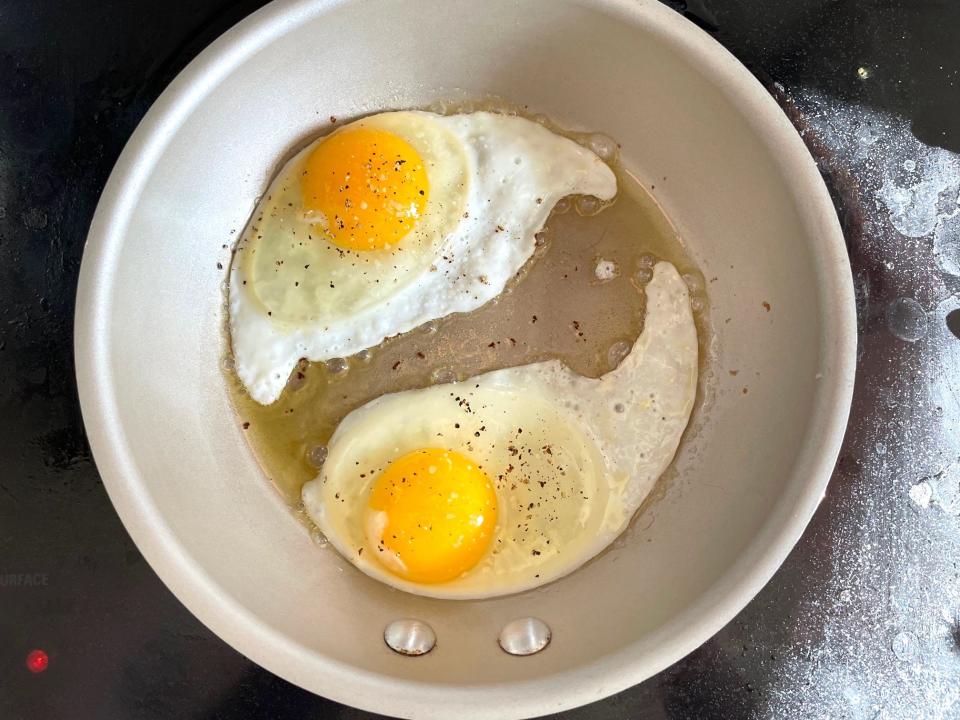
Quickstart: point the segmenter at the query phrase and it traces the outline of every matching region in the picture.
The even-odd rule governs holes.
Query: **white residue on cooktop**
[[[943,149],[924,145],[911,134],[910,121],[881,110],[835,99],[819,90],[793,89],[793,100],[809,127],[803,133],[843,199],[861,330],[857,388],[850,425],[836,474],[801,546],[774,581],[734,623],[749,629],[748,639],[766,653],[776,670],[744,677],[755,689],[750,717],[896,720],[910,707],[922,718],[960,718],[960,407],[960,341],[946,325],[946,316],[960,305],[960,156]],[[730,659],[744,649],[743,628],[736,637],[740,647],[725,644],[734,637],[718,636],[718,650]],[[790,632],[767,628],[783,619],[783,606],[788,607]]]

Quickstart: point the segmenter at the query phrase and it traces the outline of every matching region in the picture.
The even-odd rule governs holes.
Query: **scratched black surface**
[[[164,86],[204,46],[262,3],[251,1],[202,0],[155,3],[144,0],[9,0],[0,6],[0,718],[369,718],[374,716],[314,696],[271,675],[225,645],[190,615],[156,578],[124,531],[103,489],[84,439],[71,358],[75,285],[86,231],[102,185],[131,131]],[[750,67],[783,104],[820,161],[843,219],[858,285],[873,283],[869,301],[860,292],[861,362],[853,422],[834,481],[808,532],[777,576],[727,628],[686,659],[648,681],[613,698],[558,716],[583,719],[652,718],[960,717],[956,572],[958,520],[951,511],[929,516],[922,549],[889,527],[875,531],[884,542],[864,545],[865,517],[878,510],[882,521],[896,525],[909,476],[898,485],[870,459],[879,417],[890,434],[903,433],[897,423],[946,421],[899,413],[881,398],[874,381],[895,384],[910,403],[908,370],[929,366],[910,362],[911,347],[887,333],[881,307],[897,294],[958,293],[956,278],[942,279],[935,289],[909,286],[913,273],[878,284],[875,254],[863,251],[878,226],[867,180],[845,165],[818,133],[831,114],[854,106],[905,119],[916,138],[930,146],[960,151],[959,11],[953,2],[813,0],[773,3],[762,0],[693,0],[667,3],[712,33]],[[887,583],[922,569],[927,584],[912,612],[946,617],[945,645],[906,652],[941,632],[896,635],[889,620],[898,608],[872,606],[871,583]],[[861,611],[820,620],[816,608],[837,614],[839,553],[851,553],[859,560],[844,603]],[[935,448],[897,443],[894,436],[882,447],[907,474],[909,457]],[[44,648],[51,656],[48,671],[34,676],[23,663],[32,648]],[[816,95],[825,111],[808,118],[803,99]],[[924,655],[937,653],[937,673],[924,672]],[[919,432],[913,443],[943,443],[939,435]],[[846,686],[836,678],[854,665],[859,676]],[[959,454],[953,445],[935,450],[948,459]],[[879,668],[905,661],[901,673]]]

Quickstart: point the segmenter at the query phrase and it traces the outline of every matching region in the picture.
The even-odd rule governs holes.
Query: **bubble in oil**
[[[696,314],[702,313],[705,309],[706,305],[705,300],[701,297],[695,296],[690,298],[690,303],[691,311]]]
[[[579,215],[587,217],[595,215],[601,210],[601,201],[597,198],[593,196],[584,195],[576,197],[575,204],[576,211]]]
[[[324,445],[316,445],[307,451],[306,458],[310,465],[317,469],[321,469],[327,457],[328,448]]]
[[[615,160],[617,156],[619,148],[617,143],[611,138],[603,134],[598,133],[590,136],[587,140],[587,147],[599,157],[606,162],[611,162]]]
[[[555,214],[563,214],[569,212],[571,206],[571,202],[570,198],[562,198],[554,205],[553,212]]]
[[[354,358],[359,362],[364,364],[368,364],[371,360],[373,356],[372,352],[368,349],[364,349],[354,355]]]
[[[328,541],[325,535],[317,528],[313,528],[310,532],[310,536],[312,541],[319,547],[325,547],[328,545]]]
[[[653,277],[653,272],[651,268],[647,267],[641,267],[634,273],[633,277],[635,282],[639,287],[643,287],[651,281]]]
[[[452,369],[446,368],[439,368],[432,371],[430,378],[432,383],[437,384],[449,384],[457,381],[457,375]]]
[[[345,358],[333,358],[326,361],[325,365],[328,372],[332,374],[341,374],[346,372],[350,366]]]
[[[234,371],[236,366],[234,358],[228,355],[224,356],[221,362],[222,367],[225,371],[230,372]]]
[[[644,253],[639,256],[637,262],[638,268],[651,268],[657,263],[657,258],[653,254],[649,253]]]

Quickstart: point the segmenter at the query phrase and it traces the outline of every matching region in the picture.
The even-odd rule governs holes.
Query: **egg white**
[[[424,221],[443,237],[374,253],[344,254],[336,251],[300,214],[295,189],[311,145],[283,167],[256,210],[238,245],[230,275],[229,298],[231,340],[237,372],[252,399],[268,405],[279,397],[293,368],[301,357],[315,361],[348,356],[449,313],[471,311],[497,296],[535,250],[535,234],[541,229],[555,203],[569,194],[586,194],[608,201],[616,194],[616,179],[610,168],[589,150],[527,119],[485,112],[448,116],[419,112],[397,112],[368,117],[358,122],[382,125],[409,141],[425,157],[432,196],[446,198],[426,207]],[[331,289],[330,301],[314,300],[308,313],[293,313],[282,319],[270,315],[256,294],[282,299],[307,287],[305,279],[287,269],[300,270],[307,264],[311,273],[330,273],[309,287]],[[256,293],[249,278],[253,242],[268,242],[277,263],[276,288],[261,270]],[[304,254],[323,251],[323,261],[304,262]]]
[[[429,597],[463,599],[493,597],[528,590],[570,573],[608,546],[625,528],[673,457],[693,408],[696,391],[698,352],[697,337],[686,285],[671,263],[659,262],[646,289],[647,307],[643,331],[620,366],[596,380],[577,375],[555,360],[486,373],[467,380],[383,396],[355,410],[343,420],[328,445],[328,455],[319,477],[304,486],[302,497],[306,511],[335,548],[366,574],[403,590]],[[478,565],[452,581],[435,584],[407,582],[386,570],[367,541],[364,522],[368,494],[378,474],[393,460],[410,451],[427,447],[453,449],[475,460],[494,482],[497,491],[498,519],[491,549]]]

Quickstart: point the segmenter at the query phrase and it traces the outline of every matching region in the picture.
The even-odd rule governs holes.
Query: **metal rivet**
[[[504,626],[499,635],[498,640],[500,647],[508,654],[519,656],[531,655],[540,652],[550,643],[552,635],[549,626],[541,620],[531,617],[514,620]]]
[[[389,623],[384,630],[384,641],[392,650],[400,654],[410,656],[419,656],[430,652],[436,646],[436,636],[434,631],[427,623],[413,619],[401,619]]]

